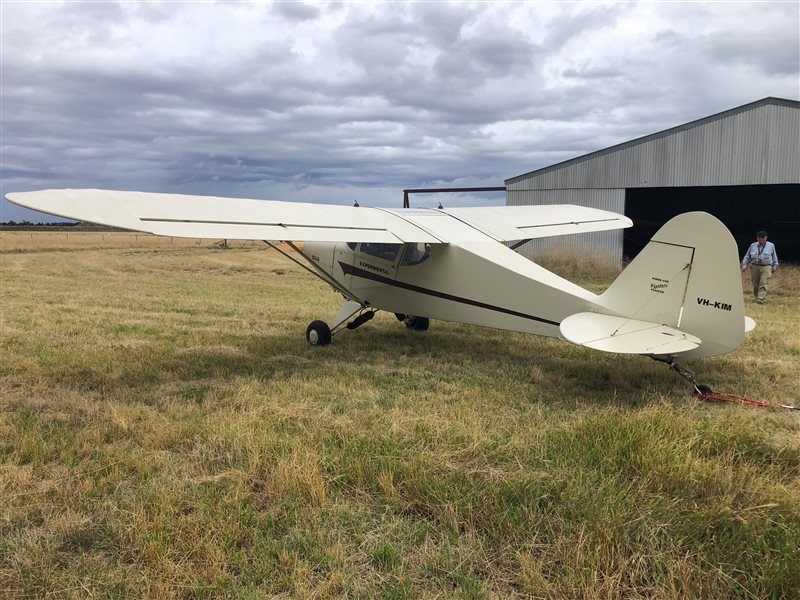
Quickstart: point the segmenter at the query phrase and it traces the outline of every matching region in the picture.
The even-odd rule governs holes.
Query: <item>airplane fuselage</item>
[[[598,305],[596,295],[548,271],[493,240],[462,244],[357,244],[305,243],[305,254],[315,265],[333,278],[350,299],[365,306],[391,312],[550,336],[559,336],[559,323],[569,315],[590,310],[609,312]]]

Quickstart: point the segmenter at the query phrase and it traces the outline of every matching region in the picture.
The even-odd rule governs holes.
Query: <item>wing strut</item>
[[[360,304],[361,303],[354,295],[331,276],[319,267],[292,241],[283,241],[290,247],[304,258],[313,268],[313,269],[295,258],[275,244],[267,240],[261,240],[266,244],[299,266],[328,284],[347,298]]]
[[[528,242],[529,242],[534,238],[526,238],[528,239],[523,239],[518,241],[509,247],[512,250],[516,251],[516,249]]]

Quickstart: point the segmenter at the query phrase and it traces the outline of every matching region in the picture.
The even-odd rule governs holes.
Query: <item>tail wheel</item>
[[[695,395],[703,397],[710,396],[714,394],[713,390],[709,386],[702,384],[694,384],[694,391]]]
[[[329,326],[323,321],[319,320],[315,320],[307,326],[306,337],[309,344],[313,346],[324,346],[331,343],[332,335]]]

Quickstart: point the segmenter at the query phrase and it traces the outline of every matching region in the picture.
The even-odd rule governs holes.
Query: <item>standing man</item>
[[[742,273],[750,266],[750,276],[754,294],[757,304],[763,304],[766,296],[769,278],[778,269],[778,261],[775,247],[773,243],[767,241],[767,232],[762,230],[756,233],[757,241],[751,244],[744,255],[741,265]]]

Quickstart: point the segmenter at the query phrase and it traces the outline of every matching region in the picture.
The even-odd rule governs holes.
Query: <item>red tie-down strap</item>
[[[722,402],[734,404],[738,404],[756,406],[766,408],[789,411],[800,411],[800,407],[796,407],[791,405],[780,404],[776,404],[750,399],[732,394],[728,394],[711,390],[705,386],[695,386],[696,395],[701,399],[712,402]]]
[[[695,395],[699,398],[711,402],[721,402],[735,404],[748,405],[779,410],[800,412],[800,407],[786,404],[776,404],[750,399],[732,394],[714,391],[710,387],[699,382],[694,374],[689,370],[680,364],[675,362],[671,357],[665,358],[651,356],[652,359],[666,364],[673,370],[693,385]]]

